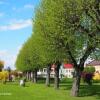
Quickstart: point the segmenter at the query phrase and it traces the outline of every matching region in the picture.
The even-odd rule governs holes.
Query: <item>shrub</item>
[[[100,79],[100,73],[99,72],[95,72],[97,73],[94,73],[93,80],[95,80],[99,81]]]
[[[95,71],[95,67],[91,66],[86,67],[84,68],[84,72],[89,73],[94,73]]]
[[[89,73],[83,72],[82,75],[83,81],[87,83],[89,85],[93,84],[92,83],[92,81],[93,73]]]
[[[90,66],[86,67],[85,68],[82,74],[83,81],[87,83],[89,85],[93,84],[92,83],[93,75],[94,77],[95,68],[91,66],[89,67]]]
[[[8,78],[8,72],[7,71],[4,71],[0,72],[0,81],[1,79],[4,84],[7,80]]]

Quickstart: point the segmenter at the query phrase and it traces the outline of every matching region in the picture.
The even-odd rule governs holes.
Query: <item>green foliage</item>
[[[33,34],[31,37],[32,38],[27,39],[29,40],[25,42],[27,43],[25,43],[20,51],[16,61],[16,65],[17,69],[24,71],[31,71],[29,70],[33,71],[35,68],[39,68],[44,67],[44,66],[46,62],[47,57],[46,59],[45,54],[46,53],[43,48],[44,48],[44,46],[42,40],[39,36]]]
[[[94,73],[95,71],[95,67],[89,66],[84,68],[84,72],[89,73]]]
[[[17,69],[21,70],[22,71],[26,71],[31,69],[28,67],[32,66],[30,64],[29,58],[29,54],[27,53],[29,53],[28,49],[29,45],[28,47],[28,42],[26,42],[23,46],[19,53],[17,57],[16,64]]]
[[[99,39],[100,39],[98,19],[96,15],[98,14],[97,8],[95,8],[96,6],[96,1],[94,0],[42,0],[40,5],[37,9],[36,12],[35,19],[33,19],[33,33],[30,39],[24,44],[22,49],[19,54],[16,63],[17,68],[21,69],[22,70],[35,70],[33,69],[39,67],[43,67],[49,63],[52,63],[56,61],[63,61],[63,59],[70,59],[70,60],[74,65],[83,70],[84,64],[84,63],[90,54],[95,51],[95,49],[100,47],[100,43]]]
[[[49,47],[47,46],[49,49],[53,48],[58,56],[57,58],[65,58],[65,56],[71,60],[73,64],[79,63],[81,68],[82,65],[83,66],[85,61],[92,52],[95,51],[95,48],[98,48],[100,44],[99,37],[100,39],[100,35],[98,33],[99,31],[97,22],[98,20],[95,13],[97,13],[95,7],[96,1],[94,0],[86,0],[88,1],[82,0],[42,0],[41,3],[40,7],[37,10],[33,28],[34,33],[38,33],[42,36],[43,36],[47,44],[49,44]],[[92,6],[92,10],[91,8]],[[94,34],[95,32],[95,36]]]

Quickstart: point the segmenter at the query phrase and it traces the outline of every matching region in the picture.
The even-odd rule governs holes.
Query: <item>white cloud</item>
[[[15,7],[11,7],[13,8],[11,9],[15,11],[17,8]]]
[[[21,50],[22,46],[21,44],[20,46],[18,46],[17,50],[18,52],[17,53]]]
[[[30,4],[26,4],[25,6],[24,4],[24,8],[29,9],[34,9],[34,5]]]
[[[8,66],[12,69],[15,69],[15,64],[17,57],[18,54],[22,46],[18,46],[15,51],[15,53],[10,52],[12,51],[4,50],[0,50],[0,60],[4,61],[5,67],[6,69]]]
[[[17,30],[22,29],[28,27],[32,25],[32,21],[29,19],[25,20],[22,20],[18,21],[15,23],[11,23],[7,25],[3,26],[0,26],[0,31],[4,31],[13,30]]]
[[[0,1],[0,5],[2,5],[9,4],[9,3],[4,1]]]
[[[0,17],[3,17],[4,15],[5,14],[1,12],[0,15]]]
[[[12,7],[12,10],[18,12],[20,12],[31,9],[34,10],[34,5],[30,4],[26,4],[22,7]]]
[[[0,4],[4,4],[4,2],[2,1],[0,1]]]
[[[0,53],[0,60],[1,58],[2,57],[6,55],[8,55],[8,54],[7,50],[1,50]]]
[[[8,65],[12,64],[11,58],[11,54],[6,50],[0,50],[0,60],[4,61],[5,67],[10,66]]]

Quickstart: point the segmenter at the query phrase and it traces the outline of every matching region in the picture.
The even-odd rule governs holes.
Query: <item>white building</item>
[[[63,64],[60,69],[60,75],[64,76],[62,77],[72,78],[73,76],[74,69],[72,64]]]
[[[70,78],[74,77],[73,76],[74,69],[72,64],[62,64],[59,71],[59,77],[61,78],[65,77]],[[47,71],[47,69],[45,68],[41,69],[40,69],[37,74],[39,75],[37,76],[46,77]],[[51,70],[50,77],[54,78],[55,70],[55,65],[52,65]]]
[[[99,72],[100,74],[100,60],[94,60],[85,65],[87,66],[91,66],[95,67],[95,72]]]

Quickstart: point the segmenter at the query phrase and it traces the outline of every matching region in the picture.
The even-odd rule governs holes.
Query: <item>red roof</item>
[[[55,68],[56,66],[54,63],[51,67],[51,68]]]
[[[64,66],[63,64],[64,68],[73,68],[73,65],[71,64],[64,64]]]

